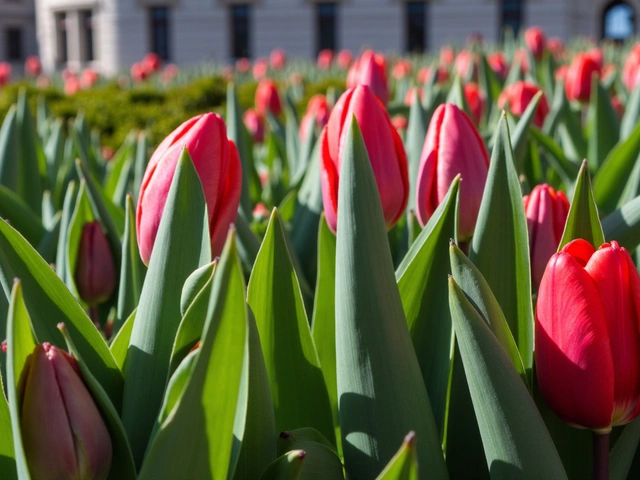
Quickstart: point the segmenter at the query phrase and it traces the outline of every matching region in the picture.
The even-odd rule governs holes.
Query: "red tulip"
[[[564,81],[566,78],[567,73],[569,68],[566,64],[561,66],[556,69],[554,76],[556,80],[562,79]]]
[[[443,104],[436,109],[430,122],[421,156],[416,189],[416,214],[421,225],[425,225],[444,197],[456,175],[461,174],[462,178],[460,193],[459,236],[461,241],[468,241],[473,233],[489,168],[489,154],[472,120],[454,104]]]
[[[409,187],[406,156],[402,142],[397,132],[392,126],[388,113],[369,87],[365,85],[359,85],[346,91],[337,102],[321,135],[321,173],[322,193],[325,213],[328,225],[335,232],[337,227],[338,195],[338,185],[344,145],[349,123],[354,115],[358,121],[376,180],[386,223],[390,229],[402,215],[407,203]]]
[[[106,479],[109,473],[112,459],[112,443],[107,428],[91,395],[83,382],[78,365],[73,357],[54,346],[45,343],[36,346],[26,363],[22,381],[23,386],[20,416],[20,424],[24,451],[31,477],[35,479]]]
[[[262,143],[264,140],[265,130],[264,121],[263,117],[258,114],[254,109],[247,109],[243,116],[243,121],[252,138],[255,143]]]
[[[408,126],[408,121],[406,117],[402,115],[395,115],[395,116],[391,118],[391,123],[392,125],[396,130],[399,134],[406,131],[406,130]]]
[[[398,60],[394,65],[392,73],[394,78],[397,80],[401,80],[411,74],[412,68],[411,63],[406,60]]]
[[[464,94],[472,114],[476,125],[480,123],[485,107],[486,101],[486,97],[484,93],[476,83],[469,83],[464,86]]]
[[[476,78],[477,74],[477,57],[473,54],[467,50],[463,50],[458,53],[456,58],[454,68],[456,73],[462,78],[466,80]]]
[[[592,79],[594,75],[599,76],[600,70],[596,62],[589,54],[582,53],[578,53],[573,59],[566,74],[565,81],[565,91],[568,99],[583,102],[588,102],[590,97],[591,91]]]
[[[501,81],[507,78],[508,72],[508,65],[504,56],[502,52],[495,52],[488,55],[487,58],[487,62],[489,66]]]
[[[75,281],[80,298],[89,305],[95,305],[106,302],[112,295],[116,286],[116,269],[110,246],[99,222],[94,221],[83,224],[81,237],[77,255],[77,260],[75,274]]]
[[[75,75],[65,79],[64,84],[64,90],[66,95],[75,95],[81,86],[80,82]]]
[[[419,70],[418,75],[418,82],[422,85],[424,85],[430,77],[432,69],[431,67],[424,67]],[[438,67],[436,75],[437,74],[436,83],[440,84],[445,83],[449,80],[449,74],[448,70],[444,67]]]
[[[260,115],[265,115],[267,111],[269,111],[276,116],[280,114],[282,110],[276,83],[269,79],[263,79],[258,85],[255,96],[255,106],[256,112]]]
[[[594,62],[600,70],[603,68],[604,64],[604,56],[603,51],[599,48],[593,48],[586,52],[586,53]]]
[[[330,110],[325,96],[321,94],[316,94],[309,101],[306,112],[301,121],[299,129],[299,136],[303,141],[308,137],[310,130],[315,128],[316,124],[320,130],[327,124],[329,117]]]
[[[88,89],[94,86],[97,82],[99,78],[99,74],[94,70],[90,68],[88,68],[83,71],[80,81],[81,88]]]
[[[318,53],[317,62],[317,66],[321,69],[326,69],[330,68],[333,61],[334,53],[331,49],[323,49]]]
[[[0,87],[7,85],[10,82],[11,78],[11,73],[12,69],[10,64],[6,62],[0,62]]]
[[[451,47],[447,46],[443,46],[440,51],[440,63],[442,67],[448,68],[453,64],[455,59],[455,55],[454,51]]]
[[[130,72],[132,79],[136,82],[142,82],[146,80],[148,73],[145,69],[142,63],[134,63],[131,68]]]
[[[26,59],[25,64],[25,72],[28,76],[33,77],[37,77],[41,74],[42,70],[41,63],[37,56],[31,56]]]
[[[498,108],[505,108],[508,102],[509,111],[518,117],[522,115],[533,98],[542,88],[532,83],[524,81],[519,81],[506,87],[501,94],[498,100]],[[536,126],[541,127],[546,117],[550,110],[547,101],[546,97],[543,93],[535,113],[533,121]]]
[[[530,195],[524,197],[524,207],[528,225],[531,265],[532,282],[535,287],[539,285],[548,262],[552,255],[556,253],[563,234],[564,228],[570,205],[563,191],[557,191],[546,184],[535,186]]]
[[[365,50],[362,54],[350,68],[347,77],[347,88],[353,88],[360,84],[369,86],[374,93],[385,106],[389,98],[389,91],[386,70],[386,61],[384,56],[371,50]]]
[[[266,77],[268,70],[269,66],[267,60],[264,58],[258,58],[254,63],[252,71],[253,76],[256,81],[260,81]]]
[[[224,120],[217,114],[207,113],[188,120],[171,133],[157,148],[150,160],[144,176],[138,200],[136,224],[141,257],[148,264],[177,163],[184,147],[188,150],[201,181],[208,209],[209,223],[213,256],[219,255],[222,250],[230,224],[235,220],[240,199],[241,185],[241,165],[236,146],[227,136]]]
[[[564,44],[562,40],[556,37],[552,37],[547,42],[547,47],[555,59],[558,60],[562,58],[566,53]]]
[[[353,60],[353,56],[351,50],[344,49],[339,52],[337,56],[336,61],[339,67],[346,70],[351,66]]]
[[[145,72],[149,75],[153,74],[159,71],[162,65],[162,59],[155,53],[151,52],[146,54],[142,62],[142,66]]]
[[[638,82],[638,75],[640,71],[640,43],[636,43],[627,55],[622,72],[622,80],[626,88],[630,91],[634,89]]]
[[[281,70],[285,65],[287,61],[287,56],[285,50],[277,48],[271,52],[270,57],[270,65],[272,69],[277,70]]]
[[[245,58],[241,58],[236,61],[236,70],[241,73],[246,73],[250,70],[251,66],[249,59]]]
[[[543,398],[558,417],[568,424],[606,433],[614,426],[623,425],[634,419],[639,414],[640,384],[640,279],[629,253],[614,241],[602,245],[597,251],[586,240],[578,239],[568,244],[551,258],[543,276],[537,300],[535,350],[537,377]]]
[[[531,52],[536,60],[540,60],[542,57],[544,52],[546,40],[544,32],[541,27],[530,27],[525,31],[524,35],[524,39],[526,44],[528,48]]]

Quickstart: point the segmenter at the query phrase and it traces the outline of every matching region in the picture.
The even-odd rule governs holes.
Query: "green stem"
[[[593,480],[609,480],[609,451],[610,433],[608,432],[603,434],[593,431]]]

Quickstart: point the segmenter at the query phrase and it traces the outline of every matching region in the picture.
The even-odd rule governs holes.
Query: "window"
[[[502,20],[501,22],[503,34],[505,29],[510,28],[514,36],[518,35],[522,24],[523,0],[502,0]]]
[[[608,4],[604,10],[602,20],[602,37],[620,41],[628,38],[634,34],[635,28],[635,18],[633,9],[626,1],[614,0]]]
[[[324,2],[317,4],[317,51],[328,49],[335,51],[337,48],[337,43],[336,39],[337,35],[337,30],[336,26],[337,20],[337,5],[332,2]]]
[[[425,50],[426,42],[426,2],[422,1],[410,1],[406,3],[406,48],[407,52],[417,53],[421,53]]]
[[[250,42],[250,22],[251,10],[249,5],[235,5],[231,7],[231,23],[232,27],[231,32],[231,55],[234,59],[251,57]]]
[[[6,30],[6,56],[9,61],[18,61],[23,59],[22,36],[22,29],[18,27],[8,27]]]
[[[82,24],[83,34],[83,61],[89,62],[94,60],[94,45],[93,22],[93,14],[91,10],[85,10],[80,12],[80,16]]]
[[[150,51],[157,54],[161,58],[164,60],[170,60],[169,37],[169,9],[166,7],[152,7],[150,10],[150,22],[151,40]]]
[[[68,48],[67,31],[66,12],[59,12],[55,14],[56,36],[56,42],[57,40],[56,49],[56,60],[58,64],[65,64],[68,60]]]

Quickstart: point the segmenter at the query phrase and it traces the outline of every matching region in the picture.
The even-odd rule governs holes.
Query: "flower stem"
[[[593,480],[609,480],[609,451],[610,433],[608,432],[603,434],[595,432],[593,432]]]

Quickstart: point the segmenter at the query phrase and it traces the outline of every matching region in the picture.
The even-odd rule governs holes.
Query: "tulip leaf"
[[[597,171],[618,141],[619,137],[620,123],[617,115],[612,106],[610,97],[598,79],[598,75],[594,75],[592,79],[591,94],[586,128],[589,133],[588,140],[588,149],[587,156],[594,171]]]
[[[46,162],[46,166],[48,183],[50,189],[55,189],[56,185],[57,176],[64,158],[64,148],[65,140],[63,128],[63,122],[59,120],[54,121],[44,146],[44,154]],[[57,199],[57,198],[54,194],[54,198]]]
[[[17,107],[13,105],[6,114],[0,130],[0,184],[17,193],[18,191],[18,181],[20,146],[19,141],[20,137],[20,133],[17,114]]]
[[[75,204],[75,208],[69,222],[66,243],[66,263],[64,269],[66,273],[65,280],[67,287],[82,304],[86,306],[80,299],[75,279],[75,275],[83,229],[85,224],[93,222],[95,218],[92,207],[86,192],[86,183],[82,179]]]
[[[263,473],[260,478],[260,480],[296,480],[301,479],[301,473],[306,457],[306,452],[303,450],[293,450],[281,456],[269,465],[267,469]]]
[[[335,274],[336,238],[334,233],[329,228],[323,213],[320,222],[318,244],[318,271],[312,325],[312,334],[329,396],[335,432],[335,437],[338,444],[338,451],[341,451],[336,371],[335,307]]]
[[[76,181],[71,181],[68,186],[65,195],[63,204],[61,221],[58,240],[55,267],[58,277],[66,283],[67,279],[68,248],[67,247],[70,224],[76,207],[76,203],[78,196],[78,189]]]
[[[396,271],[396,278],[409,331],[431,403],[436,424],[441,435],[444,429],[449,378],[452,341],[452,328],[447,299],[447,276],[450,272],[450,265],[447,256],[449,239],[456,239],[457,211],[460,178],[459,174],[452,183],[446,195],[414,243]]]
[[[24,201],[8,188],[0,184],[0,217],[5,219],[12,225],[33,245],[38,245],[46,233],[46,229],[39,218]]]
[[[57,212],[53,218],[49,227],[42,238],[37,244],[37,250],[44,260],[51,264],[55,261],[57,250],[57,244],[60,234],[60,229],[62,214],[62,212]]]
[[[496,107],[496,103],[498,99],[502,89],[500,82],[496,74],[489,65],[485,55],[481,54],[478,66],[479,72],[479,83],[481,88],[485,93],[487,98],[486,102],[487,108],[486,119],[491,118],[493,111]]]
[[[329,398],[304,307],[301,288],[291,259],[279,213],[274,209],[249,281],[247,299],[256,319],[274,403],[277,430],[281,431],[308,426],[316,428],[328,438],[335,438]],[[304,384],[299,383],[302,378],[306,379]]]
[[[586,157],[588,150],[588,144],[584,137],[582,130],[578,111],[574,112],[566,98],[563,85],[556,86],[556,96],[560,98],[559,105],[557,130],[564,151],[568,159],[578,165],[582,159]],[[556,104],[556,98],[553,103]]]
[[[543,92],[539,91],[534,96],[529,103],[518,121],[511,137],[513,152],[516,164],[516,171],[521,174],[522,171],[529,137],[528,133],[532,123],[542,96]]]
[[[602,220],[602,227],[605,239],[618,241],[620,245],[631,251],[640,244],[640,196],[637,197],[609,215]]]
[[[519,377],[510,359],[484,320],[451,276],[449,282],[449,297],[454,328],[484,446],[487,463],[492,478],[508,478],[531,479],[547,478],[562,479],[567,477],[550,435],[529,392]]]
[[[230,233],[214,278],[201,346],[188,380],[175,406],[160,426],[149,447],[139,476],[140,480],[163,478],[227,478],[233,474],[235,463],[232,456],[233,433],[248,335],[244,280],[235,242],[235,233]],[[152,265],[158,244],[157,242],[152,255]]]
[[[248,345],[244,361],[241,385],[241,392],[245,392],[246,398],[246,416],[242,417],[241,423],[236,416],[236,430],[242,430],[241,446],[234,474],[234,478],[239,480],[259,477],[272,461],[276,460],[277,452],[275,439],[277,435],[274,409],[267,371],[262,350],[257,326],[250,308],[248,314]]]
[[[531,283],[528,234],[521,189],[514,163],[506,119],[503,115],[498,126],[489,170],[471,248],[471,259],[484,277],[498,301],[518,346],[526,370],[532,369],[533,359],[533,329],[534,321],[531,297]]]
[[[407,204],[407,210],[415,210],[416,187],[418,175],[420,160],[428,127],[425,111],[421,104],[417,91],[412,95],[408,126],[405,141],[405,147],[407,158],[409,184],[409,200]]]
[[[549,155],[547,158],[552,167],[560,177],[565,185],[567,190],[570,191],[573,189],[573,182],[579,171],[579,167],[574,163],[568,160],[564,154],[561,147],[549,136],[545,134],[536,127],[532,125],[529,130],[532,137]]]
[[[148,154],[148,139],[146,131],[143,131],[138,134],[136,148],[133,182],[133,198],[137,201],[144,176],[149,159]]]
[[[295,105],[287,91],[283,96],[285,117],[285,132],[288,166],[291,178],[295,178],[299,175],[299,171],[304,169],[304,165],[300,160],[300,141],[300,123]]]
[[[120,278],[118,290],[117,311],[116,318],[113,328],[113,334],[115,335],[124,322],[138,305],[146,271],[146,267],[142,261],[139,252],[136,231],[135,209],[131,195],[127,195],[126,202],[126,220],[124,234],[122,241],[122,246],[120,272]]]
[[[604,237],[602,228],[599,217],[598,210],[594,197],[594,193],[591,187],[591,180],[588,166],[585,159],[579,172],[571,204],[562,239],[558,247],[558,252],[568,243],[573,240],[579,238],[585,239],[597,248],[604,242]]]
[[[19,162],[16,166],[18,173],[17,193],[38,216],[41,212],[41,201],[43,193],[43,179],[46,169],[46,164],[39,139],[36,133],[32,116],[29,108],[26,90],[22,88],[18,96],[17,113],[17,121],[20,134]]]
[[[15,281],[10,296],[10,303],[7,324],[7,392],[11,421],[11,429],[13,437],[13,447],[17,477],[22,480],[28,480],[30,477],[22,441],[21,428],[21,410],[22,400],[19,396],[20,383],[23,379],[24,370],[29,359],[35,348],[37,340],[33,337],[29,314],[25,305],[21,281]]]
[[[85,360],[92,373],[106,391],[114,405],[119,408],[122,396],[123,377],[103,338],[76,300],[50,267],[24,238],[4,221],[0,219],[0,282],[8,298],[13,285],[13,278],[20,278],[22,285],[24,301],[29,312],[35,334],[40,340],[49,342],[63,348],[66,343],[57,328],[57,323],[66,323],[70,336]]]
[[[467,114],[470,119],[474,118],[471,111],[466,98],[460,76],[456,76],[454,79],[445,102],[454,104]]]
[[[396,454],[377,478],[377,480],[418,480],[418,465],[416,451],[416,440],[415,435],[411,432],[405,438],[402,445]]]
[[[620,437],[615,442],[610,452],[610,461],[609,476],[611,480],[624,480],[628,478],[629,472],[640,441],[640,418],[636,418],[635,420],[625,426]]]
[[[17,476],[13,436],[11,422],[11,418],[8,401],[5,395],[5,390],[1,373],[0,376],[0,431],[2,434],[0,437],[0,469],[8,480],[17,480]]]
[[[620,139],[625,140],[630,136],[635,129],[640,119],[640,85],[637,85],[633,90],[625,106],[625,111],[620,126]]]
[[[594,178],[593,193],[596,203],[605,213],[610,213],[618,207],[623,196],[624,190],[623,186],[627,185],[637,163],[637,159],[640,153],[640,124],[638,124],[631,134],[626,140],[612,148],[609,154]]]
[[[395,454],[400,443],[408,431],[414,430],[420,439],[417,449],[418,462],[428,466],[434,478],[447,478],[439,435],[404,315],[401,298],[397,287],[377,185],[357,119],[351,117],[344,144],[338,199],[338,223],[336,261],[336,360],[340,423],[347,476],[354,478],[373,478],[380,473]],[[402,408],[398,408],[398,398],[402,399]]]
[[[210,237],[205,199],[200,180],[186,148],[177,163],[158,230],[141,294],[128,352],[123,399],[122,419],[128,434],[136,464],[140,466],[152,428],[161,405],[163,393],[166,385],[172,346],[180,321],[180,293],[185,280],[195,269],[211,261]]]
[[[343,466],[337,454],[332,448],[321,442],[312,441],[306,440],[293,443],[289,451],[303,451],[305,454],[301,470],[298,478],[301,480],[313,480],[317,479],[330,480],[344,480]]]
[[[245,272],[248,277],[252,269],[254,262],[260,247],[260,240],[251,229],[251,227],[247,221],[242,215],[238,215],[236,219],[235,226],[237,234],[238,248],[239,255]]]
[[[118,366],[123,373],[125,370],[127,354],[134,322],[135,322],[136,310],[134,309],[122,325],[116,334],[112,338],[110,346],[110,350]]]
[[[105,179],[103,183],[103,189],[105,196],[117,204],[116,197],[116,193],[124,172],[128,176],[128,180],[130,180],[131,167],[125,167],[133,162],[133,154],[135,147],[135,137],[132,131],[127,137],[121,147],[115,153],[107,165]]]

